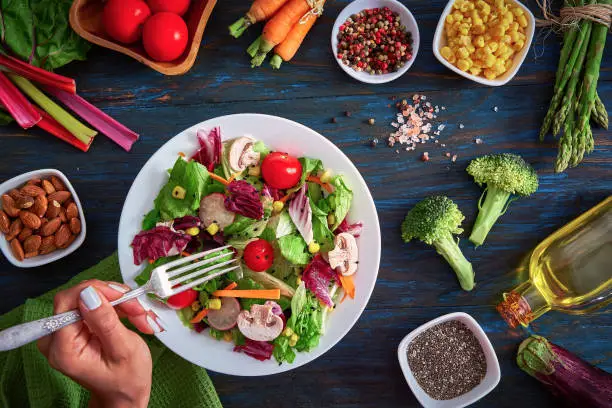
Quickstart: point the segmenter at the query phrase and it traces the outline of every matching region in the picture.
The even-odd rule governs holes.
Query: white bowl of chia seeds
[[[419,48],[420,37],[417,23],[413,15],[403,4],[396,0],[354,0],[340,12],[334,24],[331,35],[331,42],[332,52],[339,65],[347,74],[361,82],[376,84],[386,83],[395,80],[407,72],[416,58]]]
[[[460,408],[471,404],[482,398],[496,387],[501,377],[498,359],[491,343],[483,330],[476,320],[466,313],[457,312],[441,316],[420,326],[408,334],[401,342],[398,348],[398,359],[407,382],[420,404],[427,408]]]

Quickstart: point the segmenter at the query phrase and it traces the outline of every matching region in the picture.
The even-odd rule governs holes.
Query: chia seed
[[[487,370],[485,355],[478,340],[470,329],[464,324],[457,320],[451,320],[432,327],[420,334],[410,343],[407,353],[410,368],[417,382],[430,397],[437,400],[450,400],[468,392],[478,385],[484,378]]]

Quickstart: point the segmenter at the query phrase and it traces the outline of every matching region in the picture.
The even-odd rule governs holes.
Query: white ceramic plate
[[[256,114],[238,114],[211,119],[200,123],[182,132],[163,145],[148,161],[141,170],[128,193],[120,219],[118,247],[119,260],[123,279],[128,284],[135,287],[134,279],[144,266],[134,266],[130,244],[134,236],[139,232],[143,216],[153,207],[153,201],[168,178],[167,169],[171,168],[180,152],[190,154],[198,148],[196,130],[220,126],[223,139],[229,139],[248,134],[264,142],[273,150],[284,151],[297,156],[307,156],[320,159],[338,174],[344,174],[355,196],[348,218],[352,221],[364,221],[364,230],[357,243],[361,254],[358,272],[354,275],[356,290],[356,299],[346,299],[330,316],[326,332],[321,338],[319,346],[310,353],[298,353],[294,363],[278,365],[274,359],[262,362],[232,350],[233,344],[212,339],[207,331],[199,334],[184,327],[175,312],[144,297],[140,299],[144,306],[153,310],[160,316],[168,329],[157,336],[166,346],[185,359],[204,368],[222,373],[243,376],[257,376],[273,374],[291,370],[314,360],[326,352],[343,338],[356,322],[366,306],[376,282],[380,257],[380,231],[376,209],[367,185],[354,165],[335,145],[318,133],[298,123],[278,117]]]
[[[331,36],[331,45],[334,58],[343,70],[352,77],[362,82],[374,84],[386,83],[394,80],[406,73],[414,62],[418,54],[420,39],[419,31],[417,23],[411,12],[401,2],[394,0],[355,0],[343,9],[338,16],[334,24]],[[387,7],[391,10],[399,14],[401,22],[412,35],[413,42],[412,46],[413,50],[411,59],[398,71],[380,75],[373,75],[366,72],[359,72],[344,64],[337,58],[338,52],[338,44],[337,35],[340,27],[352,14],[356,14],[365,9],[380,8]]]

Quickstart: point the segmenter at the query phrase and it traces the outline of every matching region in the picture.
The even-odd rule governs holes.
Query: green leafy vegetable
[[[260,153],[260,160],[262,160],[270,153],[270,149],[267,147],[263,141],[257,141],[257,142],[253,144],[253,150],[256,152]]]
[[[209,177],[208,171],[200,163],[193,161],[186,162],[183,158],[179,157],[171,171],[169,181],[161,190],[155,201],[155,208],[158,209],[163,220],[170,220],[192,214],[199,208],[201,198],[206,195],[206,187]],[[186,190],[186,195],[184,199],[178,199],[173,196],[173,190],[178,186]]]
[[[307,265],[311,257],[308,251],[306,242],[304,240],[300,235],[296,233],[284,236],[277,240],[282,255],[290,262],[296,265]]]
[[[163,265],[172,261],[178,258],[178,256],[173,256],[169,257],[164,257],[158,259],[152,263],[147,265],[139,275],[134,279],[136,283],[140,286],[146,284],[149,280],[151,276],[151,272],[157,267]]]
[[[257,177],[253,176],[248,176],[245,178],[245,182],[246,181],[254,187],[257,191],[261,192],[261,191],[263,187],[263,183],[261,179]]]
[[[210,327],[210,336],[219,341],[223,339],[224,333],[225,332]]]
[[[310,190],[309,192],[310,204],[312,212],[312,218],[313,238],[321,247],[320,251],[327,252],[332,250],[334,246],[334,236],[332,232],[329,228],[327,219],[328,213],[320,209],[315,203],[316,202],[310,195]]]
[[[353,195],[352,191],[345,184],[343,176],[340,175],[335,177],[332,181],[333,186],[335,186],[335,191],[326,198],[335,216],[335,222],[331,229],[332,231],[336,229],[345,218],[351,206]]]
[[[238,328],[234,328],[231,330],[233,343],[237,346],[240,346],[245,344],[245,337],[240,331]]]
[[[314,159],[306,157],[301,157],[299,160],[302,166],[302,175],[300,185],[304,183],[306,179],[310,174],[315,173],[323,169],[322,161],[318,159]]]
[[[276,238],[280,238],[294,233],[296,232],[296,227],[287,211],[282,211],[278,216],[278,222],[276,226]]]
[[[191,309],[190,305],[189,307],[184,308],[177,311],[177,316],[178,314],[179,319],[183,324],[185,326],[188,328],[192,329],[193,327],[190,321],[194,316],[195,312]]]
[[[311,201],[316,203],[323,198],[322,189],[320,185],[316,183],[308,182],[308,195]]]
[[[159,209],[155,208],[150,211],[150,212],[146,214],[142,222],[142,230],[144,231],[149,230],[154,228],[161,217]]]
[[[237,281],[238,286],[237,289],[246,290],[260,289],[264,289],[264,286],[250,278],[244,278]],[[241,298],[239,299],[242,309],[249,310],[253,304],[260,304],[260,305],[264,304],[266,300],[262,299],[257,299]]]
[[[260,236],[260,238],[265,240],[271,243],[276,239],[276,235],[274,229],[273,229],[268,226],[266,226],[266,227]]]
[[[224,228],[224,234],[227,236],[234,236],[238,238],[249,239],[259,237],[263,232],[265,230],[268,219],[264,217],[260,221],[237,214],[233,223]]]
[[[34,65],[50,70],[60,67],[74,60],[85,60],[87,51],[91,48],[90,44],[75,33],[69,25],[69,11],[73,2],[69,0],[0,0],[0,36],[2,40],[0,47],[5,52],[10,53]]]
[[[274,340],[274,344],[273,355],[277,362],[281,363],[285,361],[292,364],[296,356],[295,351],[289,346],[290,338],[281,335]]]

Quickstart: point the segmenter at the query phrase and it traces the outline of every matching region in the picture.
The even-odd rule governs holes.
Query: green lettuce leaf
[[[177,310],[177,315],[182,323],[182,324],[188,328],[193,329],[193,325],[189,322],[194,316],[195,312],[192,310],[190,306],[179,310]]]
[[[237,214],[233,223],[225,227],[223,231],[225,236],[232,236],[238,238],[246,239],[246,240],[258,237],[264,232],[268,221],[265,217],[260,220],[257,220]]]
[[[76,60],[84,60],[91,45],[74,32],[69,23],[69,13],[73,0],[0,0],[0,37],[2,41],[0,49],[34,65],[50,71]]]
[[[146,214],[142,222],[142,230],[145,231],[149,230],[154,228],[161,217],[159,209],[155,208],[150,211],[150,212]]]
[[[304,183],[306,179],[310,174],[315,173],[323,169],[322,161],[318,159],[314,159],[306,157],[298,158],[302,166],[302,175],[300,185]]]
[[[257,142],[253,144],[253,150],[260,153],[260,158],[261,162],[270,152],[270,149],[267,147],[263,141],[257,141]]]
[[[179,157],[175,163],[170,173],[170,177],[168,182],[162,189],[155,200],[155,208],[159,210],[162,219],[167,221],[195,213],[199,208],[201,199],[207,194],[207,186],[209,178],[209,174],[205,167],[195,161],[186,162],[183,158]],[[186,190],[186,195],[184,199],[178,199],[173,197],[172,192],[178,185]]]
[[[334,236],[332,232],[329,228],[327,219],[328,213],[319,208],[312,197],[310,197],[310,190],[309,192],[310,204],[312,212],[312,218],[313,238],[321,247],[321,252],[328,252],[334,248]]]
[[[347,215],[351,205],[353,196],[352,190],[350,190],[346,185],[343,176],[337,176],[331,181],[335,188],[334,192],[327,197],[327,201],[335,216],[335,222],[331,229],[333,231],[337,228]]]
[[[295,234],[285,235],[277,240],[282,255],[289,262],[296,265],[305,265],[309,263],[311,256],[308,250],[307,245],[301,235],[293,233]]]
[[[237,281],[238,286],[237,289],[246,290],[260,289],[264,289],[264,286],[250,278],[244,278]],[[259,299],[241,298],[239,299],[242,309],[249,310],[253,304],[258,304],[263,305],[266,301],[263,299]]]
[[[309,351],[315,348],[319,342],[322,330],[322,312],[321,305],[317,298],[311,293],[306,293],[304,305],[293,322],[293,331],[298,334],[299,338],[295,348],[299,351]]]
[[[290,341],[288,337],[281,335],[274,340],[274,344],[273,355],[277,362],[280,363],[284,362],[293,363],[296,356],[295,351],[290,347],[289,342]]]

